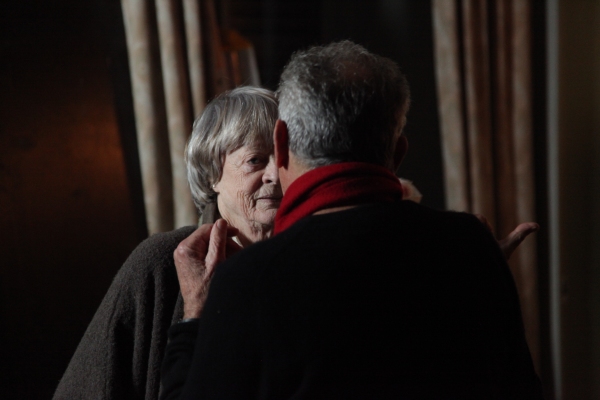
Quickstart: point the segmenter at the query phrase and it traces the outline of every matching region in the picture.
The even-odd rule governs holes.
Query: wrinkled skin
[[[498,243],[506,260],[508,261],[518,246],[524,241],[526,237],[540,229],[539,223],[531,222],[519,224],[507,237],[498,241]],[[489,231],[493,233],[493,229],[486,217],[480,214],[474,214]]]
[[[174,253],[174,259],[182,296],[184,300],[184,319],[199,317],[208,293],[209,284],[216,267],[228,257],[242,249],[239,245],[233,241],[232,237],[238,233],[237,229],[228,226],[224,219],[220,219],[213,224],[204,224],[179,244]]]
[[[213,188],[218,194],[217,200],[219,212],[229,225],[237,228],[239,232],[237,236],[244,247],[271,236],[275,216],[283,194],[279,183],[278,172],[274,162],[272,154],[263,149],[244,146],[225,156],[222,176],[219,182]]]
[[[275,216],[281,202],[282,192],[272,154],[263,149],[248,146],[244,146],[226,155],[221,178],[213,187],[218,194],[217,200],[219,212],[223,218],[212,224],[203,224],[191,235],[179,244],[174,253],[174,258],[184,304],[184,318],[199,318],[207,295],[209,284],[216,266],[241,248],[270,237],[273,230]],[[235,235],[242,246],[232,240]]]

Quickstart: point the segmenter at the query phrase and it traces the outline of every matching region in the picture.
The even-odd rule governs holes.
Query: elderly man
[[[275,223],[275,236],[234,255],[216,269],[206,304],[186,316],[202,318],[172,326],[163,371],[164,398],[240,399],[245,398],[276,399],[488,399],[540,399],[540,387],[525,340],[516,288],[501,250],[489,231],[473,215],[433,210],[402,199],[402,188],[394,174],[407,150],[407,140],[402,134],[409,103],[408,84],[395,63],[350,42],[341,42],[295,54],[283,72],[278,93],[280,117],[274,131],[276,162],[284,195]],[[213,265],[225,258],[226,223],[218,221],[211,230],[206,263]],[[192,310],[195,298],[182,290],[185,300]]]

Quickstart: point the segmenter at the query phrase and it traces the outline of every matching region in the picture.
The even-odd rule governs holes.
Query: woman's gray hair
[[[273,128],[278,117],[277,100],[273,92],[266,89],[246,86],[237,88],[219,95],[208,104],[200,117],[194,122],[192,133],[185,150],[185,160],[187,167],[188,180],[194,202],[200,212],[204,210],[205,205],[216,201],[216,194],[212,186],[218,182],[222,175],[225,156],[229,154],[243,146],[257,146],[271,152],[273,148]]]
[[[347,40],[321,47],[315,47],[295,53],[283,71],[277,93],[279,104],[280,119],[287,124],[290,150],[308,167],[312,168],[347,161],[362,161],[393,168],[393,156],[395,144],[400,134],[401,120],[408,109],[410,97],[408,83],[395,62],[371,53],[363,47]]]

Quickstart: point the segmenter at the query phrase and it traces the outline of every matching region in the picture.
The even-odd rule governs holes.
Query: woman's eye
[[[254,157],[248,160],[248,162],[249,164],[256,165],[261,163],[262,162],[262,158],[256,157]]]

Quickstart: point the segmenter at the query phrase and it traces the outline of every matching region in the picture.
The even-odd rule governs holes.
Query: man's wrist
[[[184,300],[184,307],[182,319],[191,319],[195,318],[196,319],[200,318],[202,307],[186,307],[185,302]]]
[[[180,323],[188,323],[192,322],[197,321],[200,319],[197,317],[186,318],[184,317],[177,322]]]

